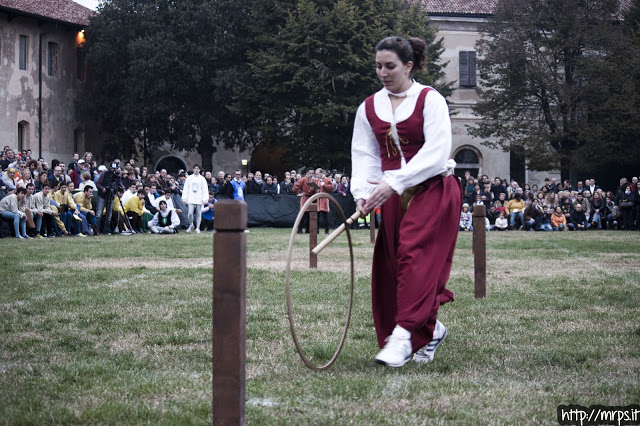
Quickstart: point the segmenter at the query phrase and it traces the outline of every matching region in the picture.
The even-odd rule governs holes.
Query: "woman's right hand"
[[[357,210],[360,212],[361,216],[366,216],[369,212],[370,210],[368,211],[364,208],[366,201],[365,199],[358,199],[356,205]]]

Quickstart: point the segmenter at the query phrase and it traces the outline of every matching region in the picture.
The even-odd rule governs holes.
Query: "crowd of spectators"
[[[283,178],[259,171],[244,174],[238,169],[232,173],[203,171],[196,165],[192,171],[180,170],[173,174],[164,169],[151,172],[145,167],[138,167],[133,159],[125,162],[118,159],[100,166],[90,152],[74,154],[69,164],[53,159],[49,165],[43,158],[33,159],[30,149],[17,153],[7,146],[0,154],[0,216],[17,238],[40,238],[73,235],[82,237],[104,233],[165,233],[213,231],[215,203],[219,198],[244,200],[245,194],[288,195],[301,197],[301,206],[315,191],[330,192],[339,197],[350,197],[349,178],[334,170],[326,172],[322,169],[293,170],[285,172]],[[472,176],[466,171],[462,181],[464,203],[460,220],[460,231],[472,231],[472,213],[475,205],[482,204],[486,207],[485,228],[491,230],[564,231],[597,229],[640,230],[640,184],[638,177],[622,178],[618,187],[605,192],[592,178],[577,182],[575,189],[568,180],[545,179],[543,186],[522,184],[497,177],[491,180],[485,175]],[[328,233],[328,218],[320,208],[320,218]],[[376,211],[376,221],[383,220]]]
[[[521,186],[514,180],[508,182],[496,176],[492,181],[485,175],[479,174],[475,178],[467,171],[462,179],[464,202],[460,222],[460,231],[472,231],[472,212],[475,205],[484,204],[486,211],[485,226],[486,230],[564,231],[605,229],[612,230],[640,230],[640,183],[637,176],[629,180],[625,177],[621,178],[618,187],[611,190],[605,190],[599,187],[593,178],[578,181],[575,189],[567,179],[560,183],[554,178],[545,180],[542,186],[525,184]]]
[[[7,145],[0,154],[0,216],[17,238],[51,238],[71,235],[80,237],[95,236],[105,233],[176,233],[183,229],[187,232],[213,231],[215,203],[218,199],[244,199],[245,194],[286,195],[299,196],[302,200],[317,189],[302,188],[295,184],[304,180],[298,170],[287,171],[282,179],[268,173],[257,172],[245,174],[235,169],[234,174],[218,171],[215,175],[210,171],[201,172],[200,167],[194,166],[192,171],[180,170],[171,174],[164,169],[151,172],[145,167],[138,167],[133,159],[125,162],[117,159],[107,164],[99,165],[90,151],[81,156],[76,153],[68,164],[55,159],[50,164],[41,158],[33,160],[31,150],[26,150],[17,154]],[[310,169],[305,176],[316,180],[317,176],[326,181],[321,190],[339,196],[349,196],[349,179],[334,170],[326,176],[323,169]],[[200,187],[201,177],[205,185]],[[329,225],[325,216],[325,227]]]

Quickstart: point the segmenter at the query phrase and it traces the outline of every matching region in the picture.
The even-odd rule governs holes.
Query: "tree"
[[[227,108],[231,103],[234,84],[240,77],[246,67],[244,34],[248,1],[215,0],[111,0],[102,3],[86,30],[87,61],[92,71],[92,84],[85,98],[79,104],[80,112],[101,121],[114,155],[120,153],[131,154],[135,147],[134,141],[138,142],[138,149],[145,148],[148,152],[168,142],[175,149],[196,149],[201,155],[204,169],[211,170],[211,158],[217,143],[227,147],[242,146],[250,143],[248,134],[242,131],[242,121]]]
[[[442,40],[436,41],[435,34],[420,2],[407,2],[403,0],[255,0],[252,5],[251,44],[247,53],[251,70],[248,80],[244,81],[237,95],[234,110],[251,122],[255,133],[259,133],[263,138],[283,141],[302,164],[324,165],[333,168],[350,167],[350,143],[355,113],[359,104],[380,87],[375,73],[374,48],[377,42],[389,35],[422,37],[429,44],[428,71],[415,77],[423,83],[433,84],[444,74],[438,60],[443,49]],[[445,96],[452,92],[449,85],[438,87]]]
[[[619,24],[620,5],[618,0],[498,0],[493,18],[483,27],[483,37],[477,44],[479,55],[478,65],[482,86],[478,91],[479,101],[473,111],[484,120],[468,130],[474,137],[482,138],[485,145],[523,153],[527,159],[529,168],[535,170],[559,169],[564,180],[578,161],[584,166],[590,161],[618,158],[629,155],[629,140],[637,135],[638,89],[637,71],[631,72],[639,57],[637,49],[627,49],[628,38]]]

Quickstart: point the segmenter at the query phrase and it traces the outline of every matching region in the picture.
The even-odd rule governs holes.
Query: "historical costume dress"
[[[355,121],[352,145],[353,170],[350,190],[356,199],[367,199],[377,186],[367,181],[385,181],[395,192],[382,206],[382,222],[375,246],[372,276],[372,294],[373,314],[379,347],[383,346],[397,324],[410,332],[413,353],[432,340],[439,306],[453,299],[453,293],[445,288],[450,272],[457,235],[462,201],[461,185],[458,178],[452,175],[455,162],[449,158],[451,150],[451,125],[446,102],[436,90],[414,82],[407,92],[393,95],[406,97],[393,112],[388,90],[384,88],[368,98],[358,109]]]

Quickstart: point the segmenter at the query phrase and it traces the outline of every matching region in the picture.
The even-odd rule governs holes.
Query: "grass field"
[[[450,330],[432,365],[409,364],[399,369],[389,369],[371,362],[377,351],[370,307],[370,265],[372,250],[367,231],[353,231],[356,281],[353,315],[345,347],[335,365],[325,373],[310,372],[300,360],[291,339],[286,314],[284,276],[288,229],[252,229],[248,236],[247,331],[247,423],[252,424],[427,424],[556,424],[556,406],[569,404],[622,406],[640,402],[640,235],[636,232],[538,233],[489,233],[487,237],[488,268],[486,300],[473,299],[473,263],[470,233],[460,234],[449,287],[457,299],[441,308],[439,318]],[[146,235],[36,241],[2,240],[3,249],[0,286],[0,424],[211,424],[211,353],[212,235],[180,234],[176,236]],[[318,271],[308,271],[303,239],[297,241],[293,298],[302,346],[315,363],[327,362],[334,350],[344,323],[349,275],[347,241],[343,238],[320,255]]]

